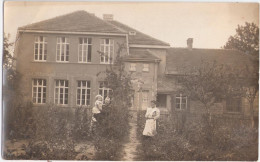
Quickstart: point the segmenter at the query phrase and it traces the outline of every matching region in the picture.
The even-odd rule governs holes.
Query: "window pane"
[[[105,39],[105,44],[109,44],[109,39]]]
[[[92,50],[91,52],[92,48],[91,50],[91,45],[88,45],[88,51],[87,58],[88,60],[86,61],[91,62],[91,54]]]
[[[83,42],[82,38],[79,38],[79,44],[83,44]]]

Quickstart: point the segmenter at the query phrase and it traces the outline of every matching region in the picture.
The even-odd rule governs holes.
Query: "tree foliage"
[[[226,49],[234,49],[239,50],[246,53],[247,54],[258,56],[259,50],[259,27],[255,24],[246,22],[244,26],[239,24],[236,30],[236,34],[234,36],[230,36],[227,42],[224,46],[223,48]]]
[[[10,43],[9,38],[10,38],[10,34],[5,34],[4,32],[4,41],[3,56],[3,65],[4,69],[8,69],[12,67],[12,65],[14,58],[10,48],[12,47],[14,43]]]
[[[132,87],[131,82],[131,76],[124,69],[125,67],[123,59],[125,46],[124,44],[118,44],[118,49],[116,53],[117,54],[113,61],[113,63],[108,67],[104,73],[105,75],[105,81],[107,84],[106,86],[112,90],[112,93],[108,95],[111,99],[111,104],[104,106],[102,111],[107,112],[103,117],[101,122],[97,124],[97,128],[93,136],[94,140],[94,144],[97,150],[96,157],[97,160],[117,160],[120,155],[122,149],[122,145],[124,141],[128,134],[129,127],[128,120],[129,115],[128,113],[128,109],[131,103]]]
[[[195,66],[191,67],[192,66],[184,67],[180,68],[180,73],[183,74],[178,77],[178,81],[181,85],[182,87],[182,91],[183,91],[192,99],[200,101],[204,106],[208,113],[211,106],[217,101],[225,97],[224,93],[228,88],[228,83],[232,80],[230,77],[226,77],[230,74],[228,74],[226,69],[228,68],[223,65],[219,65],[216,61],[212,62],[208,62],[202,60],[199,66]]]

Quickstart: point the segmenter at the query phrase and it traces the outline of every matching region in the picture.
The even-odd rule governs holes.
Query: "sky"
[[[12,34],[10,40],[14,42],[17,31],[17,28],[32,23],[37,22],[72,12],[79,10],[83,10],[92,13],[101,18],[103,14],[114,14],[114,19],[153,37],[168,43],[173,47],[187,47],[186,40],[189,38],[193,38],[193,48],[221,48],[227,41],[230,36],[235,34],[235,30],[238,25],[243,25],[247,22],[255,22],[259,27],[259,3],[205,3],[162,2],[27,2],[10,1],[4,3],[4,32]]]

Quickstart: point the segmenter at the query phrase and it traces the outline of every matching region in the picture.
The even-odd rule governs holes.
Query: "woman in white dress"
[[[145,127],[143,131],[143,135],[145,136],[149,136],[151,137],[156,135],[157,134],[156,129],[156,121],[160,116],[160,111],[157,107],[156,109],[156,101],[151,101],[151,107],[149,107],[148,106],[147,111],[145,115],[146,120]]]

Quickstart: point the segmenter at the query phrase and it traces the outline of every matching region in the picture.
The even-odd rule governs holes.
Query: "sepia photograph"
[[[74,2],[5,1],[3,7],[3,15],[2,94],[2,130],[1,149],[2,160],[54,160],[129,161],[258,161],[259,101],[259,3],[209,2],[95,2],[88,1]]]

